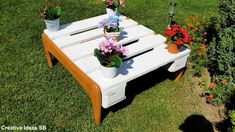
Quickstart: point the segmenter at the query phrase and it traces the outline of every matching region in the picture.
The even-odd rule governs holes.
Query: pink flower
[[[125,0],[120,0],[119,3],[120,1],[120,6],[124,7],[125,5]]]
[[[121,52],[123,56],[127,56],[129,52],[128,49],[127,49],[123,47],[122,46],[119,50],[119,52]]]
[[[113,5],[113,0],[108,0],[108,4],[111,5]]]

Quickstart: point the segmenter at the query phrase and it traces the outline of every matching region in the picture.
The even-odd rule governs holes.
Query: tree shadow
[[[211,122],[206,119],[203,115],[192,115],[188,117],[187,117],[184,122],[184,123],[179,126],[179,129],[183,131],[184,132],[213,132],[213,127]]]
[[[109,113],[110,112],[117,112],[117,111],[126,107],[132,103],[136,95],[137,95],[143,92],[144,91],[149,89],[156,85],[156,84],[161,82],[167,79],[171,79],[167,77],[170,77],[171,73],[169,73],[166,69],[162,68],[160,68],[158,69],[153,71],[149,73],[131,81],[127,83],[125,95],[126,95],[126,99],[106,109],[102,109],[102,121]]]

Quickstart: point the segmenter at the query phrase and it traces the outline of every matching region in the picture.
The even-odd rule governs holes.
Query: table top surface
[[[181,47],[181,52],[176,54],[172,54],[167,51],[167,45],[164,43],[166,39],[165,37],[159,34],[157,35],[150,29],[144,26],[139,24],[133,20],[121,15],[119,16],[124,20],[120,23],[120,27],[124,27],[120,37],[120,41],[117,43],[124,46],[129,50],[129,54],[123,63],[122,67],[118,69],[118,72],[115,78],[111,79],[107,79],[103,77],[100,72],[100,68],[101,66],[97,58],[93,54],[94,49],[97,48],[101,41],[105,39],[103,29],[99,28],[98,27],[99,22],[108,17],[106,14],[91,18],[63,25],[60,26],[60,30],[56,32],[50,32],[44,29],[44,32],[65,55],[77,66],[100,86],[101,91],[106,90],[111,87],[117,86],[122,83],[125,83],[136,78],[154,70],[176,60],[185,56],[189,55],[190,50],[184,47]]]

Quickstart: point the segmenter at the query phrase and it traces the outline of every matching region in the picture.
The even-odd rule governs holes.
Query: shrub
[[[227,102],[231,96],[235,91],[235,84],[231,82],[228,82],[227,80],[223,80],[217,83],[213,82],[211,83],[209,88],[207,92],[205,94],[207,102],[208,103],[213,105],[217,105],[219,106],[223,103]]]
[[[232,127],[232,131],[235,132],[235,110],[233,110],[229,112],[229,116],[231,120],[231,122],[233,126]]]
[[[235,48],[235,33],[234,35],[235,29],[235,1],[233,0],[221,0],[219,6],[219,11],[220,17],[217,24],[218,26],[217,30],[217,34],[213,37],[211,42],[209,45],[209,50],[208,54],[209,60],[209,71],[210,71],[212,75],[213,81],[217,81],[221,79],[227,79],[231,81],[234,81],[235,77]]]
[[[221,0],[220,3],[219,7],[219,11],[221,18],[221,25],[223,28],[226,27],[231,27],[235,28],[235,1],[233,0]]]
[[[208,60],[207,53],[207,48],[206,44],[207,40],[206,38],[208,33],[206,31],[208,25],[206,19],[201,19],[197,16],[191,16],[188,18],[186,18],[186,24],[185,29],[186,27],[189,31],[189,33],[192,37],[192,42],[189,46],[191,50],[191,53],[189,58],[190,60],[193,64],[193,74],[196,76],[201,76],[204,69],[207,65]]]
[[[231,27],[229,27],[219,30],[218,35],[217,37],[213,38],[213,39],[209,46],[209,69],[212,75],[214,81],[220,80],[220,79],[224,78],[231,81],[235,81],[233,80],[235,77],[235,60],[234,62],[235,56],[235,33],[234,35],[235,29]]]

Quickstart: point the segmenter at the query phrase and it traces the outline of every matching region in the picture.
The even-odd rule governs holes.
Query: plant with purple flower
[[[110,39],[101,42],[99,46],[99,48],[97,48],[94,50],[94,54],[97,58],[99,60],[100,64],[106,67],[112,67],[119,68],[122,64],[122,59],[128,55],[128,50],[125,48],[119,45],[117,45],[114,39],[115,38],[108,38]]]
[[[109,8],[113,10],[115,10],[121,6],[122,7],[126,6],[125,5],[126,0],[125,2],[125,0],[104,0],[102,1],[106,4],[107,8]]]
[[[99,28],[104,28],[104,31],[109,32],[107,33],[112,32],[120,32],[119,23],[119,22],[123,21],[117,16],[109,16],[109,18],[107,19],[102,20],[99,24]]]

